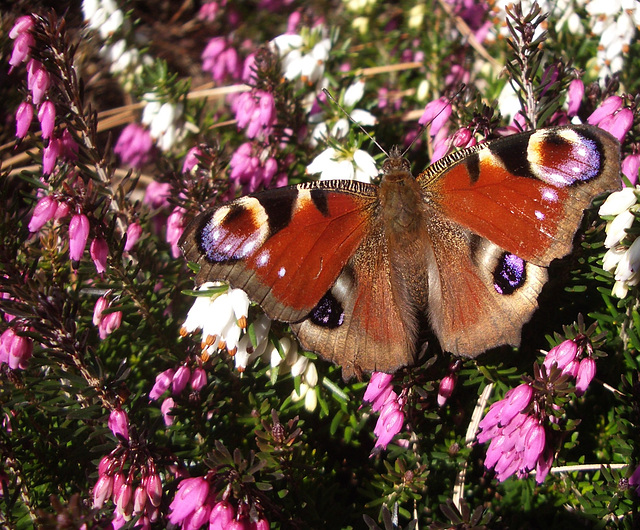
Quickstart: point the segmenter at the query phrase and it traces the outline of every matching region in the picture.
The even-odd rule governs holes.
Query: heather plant
[[[0,213],[0,526],[11,528],[364,528],[637,527],[640,484],[640,378],[638,290],[640,261],[639,148],[640,4],[632,0],[572,0],[513,3],[455,0],[392,3],[351,1],[299,3],[288,0],[173,2],[85,0],[78,2],[15,2],[3,13]],[[538,312],[524,329],[521,347],[497,349],[473,360],[451,358],[431,341],[415,365],[391,374],[376,372],[344,381],[339,367],[302,348],[286,324],[269,320],[244,292],[214,281],[194,288],[194,267],[183,258],[178,244],[185,227],[200,211],[246,193],[317,179],[376,180],[383,153],[344,114],[340,106],[382,146],[407,148],[415,174],[453,150],[528,129],[585,122],[610,132],[620,141],[624,189],[599,199],[586,214],[572,256],[552,264]]]

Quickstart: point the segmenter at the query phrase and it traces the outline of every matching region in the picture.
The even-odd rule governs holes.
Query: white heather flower
[[[352,12],[357,13],[369,12],[374,5],[376,4],[376,0],[343,0],[345,5],[346,9]]]
[[[97,29],[102,39],[105,40],[111,36],[119,30],[122,26],[124,22],[124,16],[123,12],[119,8],[109,15],[105,22]]]
[[[629,248],[624,254],[620,260],[616,268],[615,277],[616,281],[626,281],[632,285],[637,283],[638,277],[637,279],[640,262],[640,238],[636,238]]]
[[[603,269],[607,271],[611,272],[615,270],[618,264],[624,255],[627,250],[619,249],[615,248],[608,249],[603,258]]]
[[[352,84],[345,90],[343,98],[343,105],[347,107],[352,107],[361,100],[364,94],[365,83],[361,79]]]
[[[311,387],[315,387],[318,382],[318,375],[317,370],[315,364],[311,361],[309,361],[308,365],[305,371],[304,376],[305,382]]]
[[[615,281],[613,289],[612,287],[612,295],[617,297],[621,299],[625,298],[628,292],[628,286],[626,282],[619,281]]]
[[[303,355],[299,355],[295,362],[291,366],[291,374],[293,377],[300,376],[304,373],[308,365],[309,361],[307,357]]]
[[[351,24],[354,30],[363,36],[369,32],[369,18],[364,16],[360,16],[353,19]]]
[[[325,30],[321,26],[303,32],[299,35],[295,34],[287,34],[276,37],[271,42],[281,59],[284,77],[289,80],[299,79],[305,83],[314,84],[322,78],[325,64],[331,48],[331,39],[324,37]]]
[[[239,372],[243,372],[249,364],[253,363],[253,361],[264,354],[270,344],[268,337],[268,333],[271,325],[271,321],[265,314],[261,314],[253,323],[253,327],[255,334],[255,344],[253,344],[249,333],[245,333],[238,343],[237,350],[234,359],[236,368]]]
[[[358,149],[354,151],[338,151],[337,149],[329,147],[314,159],[307,167],[307,172],[310,174],[320,173],[320,180],[343,179],[352,179],[364,182],[369,182],[378,175],[378,170],[376,166],[375,161],[369,154],[362,150]]]
[[[362,126],[374,126],[377,122],[375,116],[369,112],[362,109],[354,108],[357,103],[361,100],[364,94],[364,82],[358,81],[348,87],[345,91],[341,99],[341,103],[355,122]],[[350,121],[340,113],[340,117],[331,127],[329,133],[329,125],[326,120],[324,111],[312,115],[309,120],[312,123],[317,123],[312,133],[312,146],[316,145],[320,142],[326,142],[326,139],[330,136],[337,139],[344,138],[348,134],[350,127]]]
[[[619,243],[626,235],[626,230],[630,228],[634,219],[634,215],[629,210],[625,210],[616,216],[611,223],[608,223],[606,229],[606,234],[605,245],[607,248],[611,248]]]
[[[305,383],[300,383],[299,388],[299,392],[294,389],[292,392],[291,396],[293,401],[297,402],[303,399],[305,396],[310,387]]]
[[[600,37],[596,61],[600,68],[598,74],[601,80],[623,68],[624,59],[635,36],[637,27],[640,26],[640,3],[635,0],[591,0],[586,3],[586,11],[590,15],[589,19],[592,23],[591,32]]]
[[[628,209],[638,201],[635,193],[636,189],[633,187],[626,187],[619,191],[611,193],[600,207],[598,212],[600,216],[608,216],[617,215]]]
[[[409,10],[408,22],[408,26],[413,29],[417,29],[421,28],[423,23],[424,17],[426,13],[426,6],[423,4],[417,4]]]
[[[205,355],[212,355],[221,349],[225,348],[232,354],[236,352],[243,328],[238,325],[238,321],[234,312],[234,301],[229,293],[236,290],[230,289],[224,292],[215,292],[210,296],[197,296],[180,331],[181,335],[185,336],[202,328],[202,337],[201,346]],[[198,289],[204,291],[220,285],[212,282],[207,282]]]
[[[622,240],[628,236],[627,230],[632,226],[635,220],[634,212],[638,209],[636,192],[639,188],[628,188],[612,193],[600,207],[599,212],[600,216],[616,216],[607,222],[605,245],[608,249],[603,259],[603,269],[614,273],[615,283],[612,289],[612,294],[623,299],[627,294],[630,286],[637,285],[640,281],[640,238],[636,238],[627,249],[621,245]]]
[[[155,94],[146,94],[143,99],[147,101],[142,114],[142,123],[148,126],[151,137],[155,140],[158,147],[164,151],[168,151],[180,137],[183,130],[181,119],[183,112],[183,107],[181,103],[176,104],[168,102],[160,103],[156,98]]]

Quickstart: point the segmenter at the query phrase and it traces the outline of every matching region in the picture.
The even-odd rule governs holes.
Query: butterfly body
[[[248,292],[250,298],[262,306],[269,318],[289,322],[304,347],[342,365],[344,378],[363,371],[391,371],[413,363],[426,329],[437,338],[443,350],[470,358],[501,344],[519,345],[522,326],[537,308],[537,297],[547,277],[548,263],[569,253],[584,210],[598,194],[620,188],[619,146],[613,137],[591,126],[571,126],[522,133],[453,153],[413,178],[407,161],[394,149],[384,165],[380,186],[345,180],[314,182],[256,193],[204,212],[188,226],[180,242],[186,258],[202,265],[195,282],[223,280]]]

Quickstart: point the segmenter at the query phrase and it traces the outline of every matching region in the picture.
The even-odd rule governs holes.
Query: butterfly
[[[620,149],[617,140],[601,129],[583,124],[528,131],[460,150],[440,159],[414,178],[408,160],[395,148],[383,164],[380,185],[348,180],[318,181],[253,193],[201,213],[187,226],[179,243],[187,260],[201,265],[195,283],[222,280],[246,291],[250,299],[259,304],[269,317],[289,324],[303,347],[342,366],[344,379],[369,371],[391,372],[414,363],[425,336],[436,337],[444,352],[472,358],[499,345],[519,346],[522,328],[537,308],[537,298],[546,280],[549,263],[569,253],[585,210],[599,193],[620,189]]]

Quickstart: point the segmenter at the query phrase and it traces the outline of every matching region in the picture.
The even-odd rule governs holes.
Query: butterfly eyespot
[[[514,254],[508,253],[503,253],[494,272],[494,289],[500,294],[507,295],[511,294],[524,284],[526,280],[526,262]]]
[[[309,317],[312,322],[317,325],[324,328],[336,328],[342,325],[344,321],[344,311],[342,305],[329,290],[322,298],[310,314]]]

